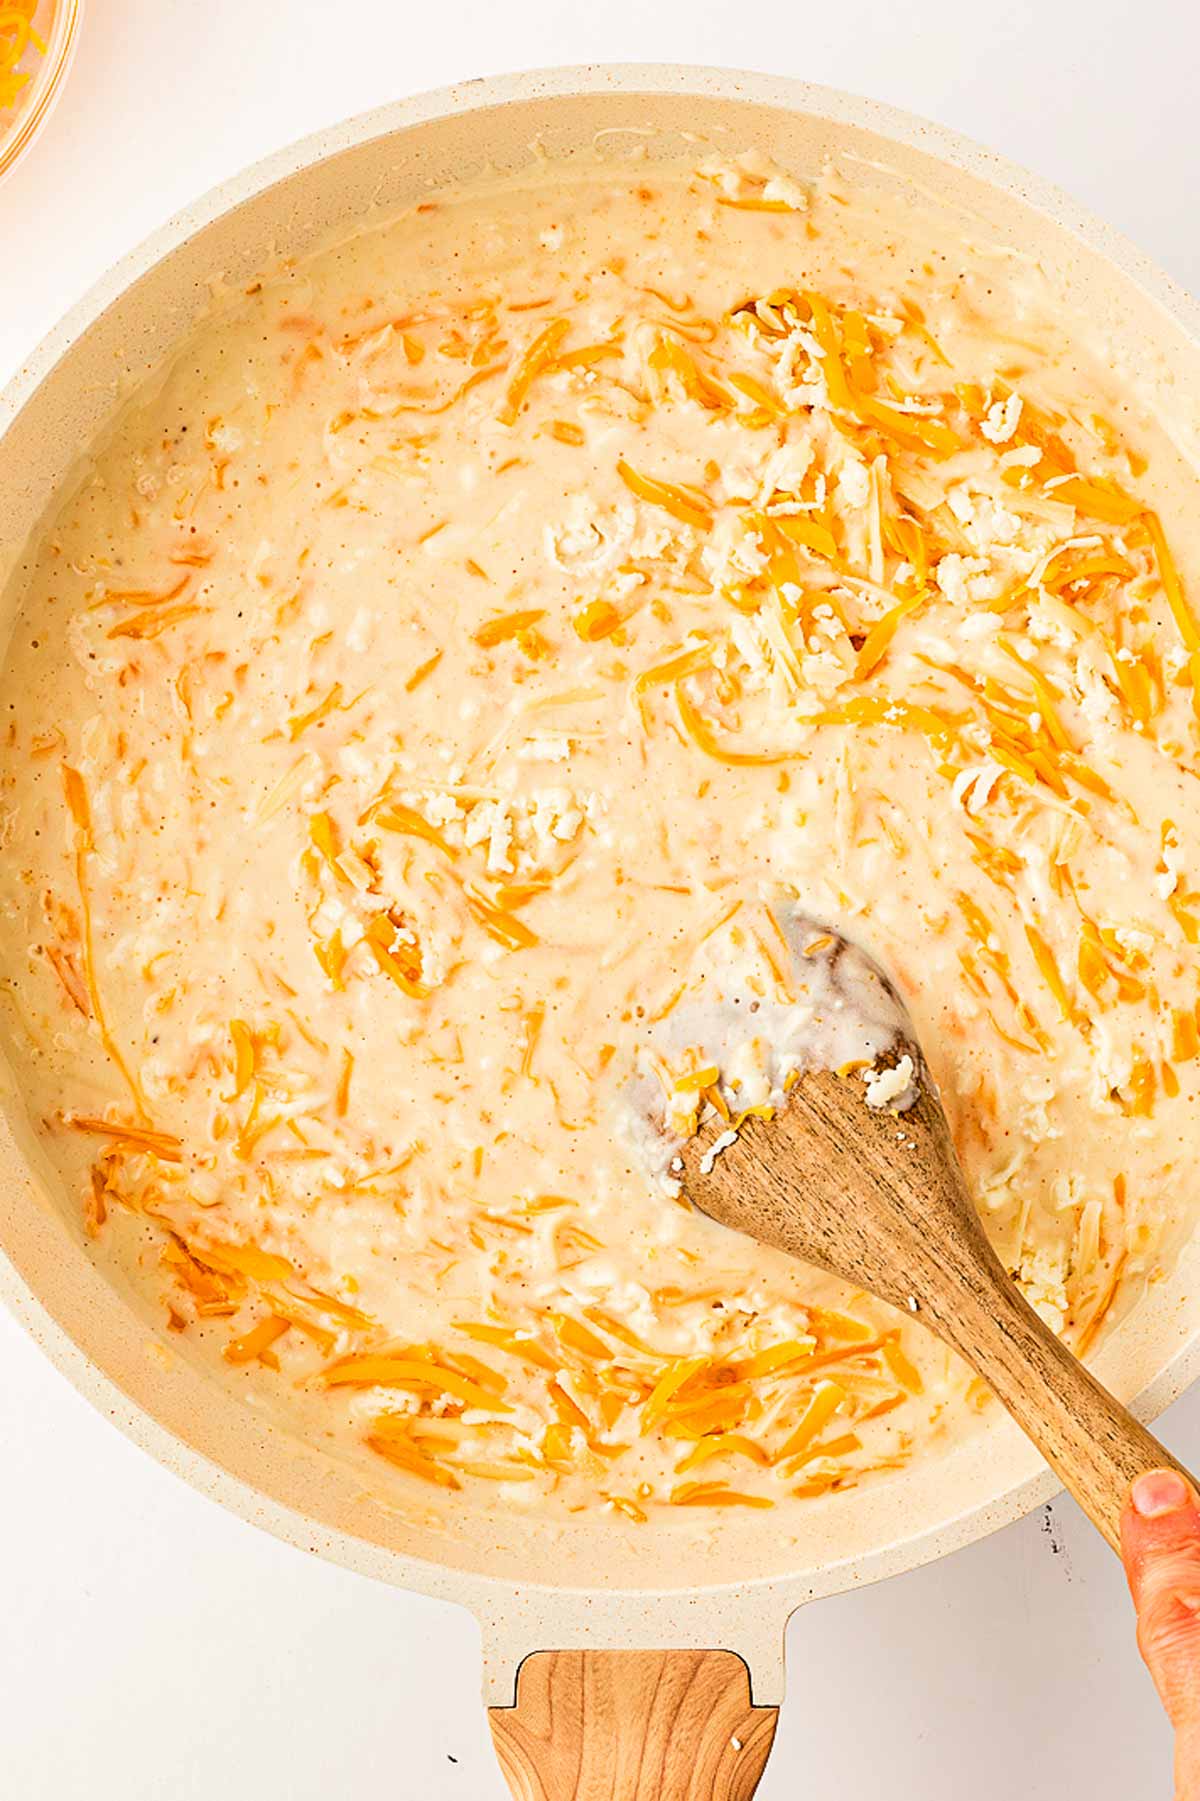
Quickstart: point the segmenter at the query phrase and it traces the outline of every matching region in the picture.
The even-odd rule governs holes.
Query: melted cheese
[[[4,674],[0,959],[21,1086],[101,1258],[124,1271],[189,1352],[394,1481],[458,1490],[460,1504],[615,1509],[639,1524],[674,1507],[798,1505],[944,1447],[967,1428],[976,1391],[915,1322],[711,1225],[665,1197],[618,1126],[632,1086],[649,1083],[672,1130],[729,1104],[696,1019],[713,969],[734,969],[748,1008],[787,1012],[787,960],[770,905],[781,892],[864,941],[904,988],[990,1233],[1037,1306],[1082,1349],[1192,1225],[1178,1175],[1200,1150],[1195,945],[1200,935],[1196,702],[1200,647],[1180,544],[1181,459],[1032,271],[1001,265],[916,206],[901,238],[891,206],[833,174],[807,188],[752,159],[693,167],[604,164],[447,194],[229,297],[156,382],[134,397],[41,538]],[[751,1037],[727,1077],[752,1105],[772,1047]]]

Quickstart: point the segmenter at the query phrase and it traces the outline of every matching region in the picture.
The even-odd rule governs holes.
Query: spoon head
[[[902,1000],[886,973],[860,948],[821,922],[793,909],[777,916],[792,957],[788,983],[796,998],[787,1034],[775,1047],[778,1078],[766,1107],[738,1117],[735,1094],[725,1097],[729,1119],[714,1105],[694,1136],[680,1145],[671,1166],[687,1199],[708,1216],[863,1286],[898,1305],[919,1311],[927,1294],[930,1262],[949,1241],[975,1249],[981,1233],[957,1161],[942,1107]]]
[[[781,1101],[788,1085],[802,1072],[818,1068],[870,1070],[900,1062],[910,1046],[916,1076],[915,1032],[902,998],[882,968],[857,945],[793,903],[777,903],[772,909],[774,982],[764,983],[761,959],[739,964],[735,956],[713,958],[653,1034],[653,1047],[669,1066],[689,1058],[694,1066],[717,1069],[720,1100],[735,1117],[749,1106]],[[890,1099],[902,1107],[915,1098],[915,1083],[906,1093],[901,1087]],[[647,1112],[653,1115],[653,1092],[647,1096]]]

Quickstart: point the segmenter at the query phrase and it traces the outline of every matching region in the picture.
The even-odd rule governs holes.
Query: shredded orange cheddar
[[[380,970],[392,980],[410,999],[425,1000],[431,991],[422,981],[423,963],[419,948],[406,942],[400,929],[388,914],[379,914],[368,924],[364,939]]]
[[[710,531],[713,522],[711,508],[705,496],[676,484],[640,474],[621,459],[617,465],[618,473],[625,484],[635,495],[652,505],[660,507],[682,523],[702,532]]]
[[[669,1404],[700,1370],[706,1367],[708,1359],[702,1356],[673,1360],[659,1378],[647,1400],[642,1415],[643,1431],[648,1431],[666,1411]]]
[[[412,1440],[405,1417],[385,1415],[377,1416],[372,1432],[367,1435],[365,1442],[372,1451],[404,1471],[434,1485],[454,1490],[462,1487],[458,1477],[442,1462],[427,1455]]]
[[[509,950],[530,948],[538,943],[537,935],[512,913],[492,905],[476,894],[468,892],[466,899],[473,915],[489,936]]]
[[[572,623],[576,634],[586,642],[594,642],[609,636],[621,625],[621,614],[611,603],[598,599],[587,603],[575,614]]]
[[[669,1498],[672,1505],[723,1507],[728,1506],[742,1506],[754,1508],[770,1508],[774,1503],[770,1497],[733,1490],[711,1483],[693,1483],[681,1485],[673,1490]]]
[[[547,324],[528,347],[511,376],[498,415],[503,424],[510,425],[514,424],[537,377],[553,364],[557,353],[570,328],[568,320],[560,319]]]
[[[628,169],[610,158],[475,184],[227,298],[158,388],[141,389],[94,456],[96,488],[57,504],[22,558],[30,574],[5,666],[0,964],[20,1086],[99,1265],[136,1274],[181,1350],[358,1470],[369,1490],[442,1526],[459,1505],[608,1520],[615,1567],[632,1533],[733,1541],[740,1509],[779,1506],[781,1527],[974,1431],[979,1388],[867,1295],[776,1266],[693,1215],[674,1160],[677,1136],[770,1121],[798,1077],[791,1047],[841,929],[862,937],[938,1034],[931,1046],[981,1216],[1030,1300],[1085,1349],[1170,1255],[1187,1199],[1167,1174],[1196,1150],[1200,1095],[1200,617],[1180,461],[1167,430],[1128,444],[1122,368],[1097,366],[1032,264],[994,265],[927,194],[895,214],[855,172],[811,176],[803,195],[760,159],[687,156]],[[848,1048],[844,1065],[869,1101],[871,1059]],[[724,209],[704,226],[696,184]],[[820,924],[792,930],[792,900]]]
[[[223,1355],[230,1363],[243,1363],[265,1359],[271,1348],[290,1328],[291,1323],[288,1319],[275,1315],[269,1315],[239,1337],[225,1345]]]
[[[818,1385],[799,1421],[776,1454],[775,1462],[784,1462],[805,1450],[846,1402],[846,1390],[836,1382],[826,1381]]]
[[[294,742],[311,726],[318,724],[341,706],[343,691],[340,683],[334,683],[322,701],[306,713],[293,716],[288,725],[290,739]]]
[[[516,638],[537,624],[545,615],[544,609],[525,609],[498,616],[488,621],[473,633],[474,641],[483,648],[489,649]]]
[[[66,1121],[74,1130],[88,1134],[108,1138],[136,1149],[143,1150],[166,1162],[179,1163],[182,1159],[182,1143],[175,1135],[132,1123],[122,1123],[76,1114],[66,1116]]]
[[[512,1410],[494,1392],[458,1372],[430,1361],[382,1355],[348,1358],[327,1368],[322,1378],[326,1386],[335,1387],[344,1385],[430,1389],[446,1394],[470,1407],[480,1407],[504,1413]]]

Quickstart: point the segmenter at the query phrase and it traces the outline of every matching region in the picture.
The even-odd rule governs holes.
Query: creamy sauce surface
[[[1187,469],[1172,442],[1035,270],[911,197],[901,233],[893,194],[835,171],[801,185],[752,157],[733,163],[607,162],[449,193],[225,298],[158,380],[133,397],[37,544],[0,691],[0,965],[12,1052],[32,1116],[102,1259],[125,1271],[184,1352],[393,1483],[458,1490],[456,1505],[618,1510],[639,1526],[681,1507],[802,1506],[944,1448],[971,1428],[981,1398],[964,1370],[910,1319],[702,1220],[664,1193],[621,1120],[635,1086],[667,1132],[689,1134],[706,1111],[771,1105],[779,1037],[799,1005],[778,897],[861,940],[903,990],[990,1234],[1034,1304],[1081,1351],[1163,1268],[1193,1223],[1183,1174],[1196,1164],[1200,640],[1188,599]],[[733,1047],[711,1031],[713,996],[761,1018]]]

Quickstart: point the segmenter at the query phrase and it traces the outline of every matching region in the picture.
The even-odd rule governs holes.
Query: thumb
[[[1179,1801],[1200,1801],[1200,1501],[1191,1485],[1175,1471],[1166,1469],[1147,1473],[1135,1482],[1122,1521],[1122,1554],[1138,1620],[1138,1644],[1177,1736],[1176,1782]]]

